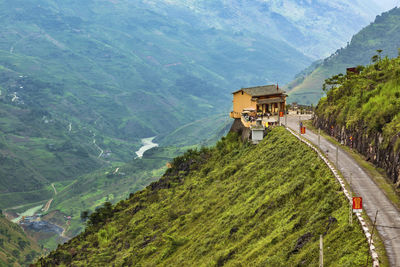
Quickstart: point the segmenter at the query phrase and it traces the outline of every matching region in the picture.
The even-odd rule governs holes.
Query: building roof
[[[264,86],[260,86],[256,87],[244,88],[238,90],[232,93],[234,94],[243,90],[245,92],[253,97],[269,95],[281,94],[285,94],[285,91],[281,90],[277,85],[268,85]]]
[[[277,103],[286,102],[280,97],[274,97],[272,98],[262,99],[258,99],[257,102],[257,104],[266,104]]]

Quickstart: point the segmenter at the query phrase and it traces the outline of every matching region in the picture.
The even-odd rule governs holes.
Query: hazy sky
[[[400,5],[400,0],[373,0],[373,2],[374,2],[378,5],[380,5],[383,9],[388,10],[389,10],[396,6]]]

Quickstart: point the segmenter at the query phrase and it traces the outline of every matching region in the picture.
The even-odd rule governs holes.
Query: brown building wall
[[[233,117],[236,118],[240,118],[242,113],[243,109],[248,108],[252,108],[256,109],[256,101],[252,101],[251,99],[252,97],[248,94],[242,91],[236,92],[238,93],[233,94]]]
[[[266,114],[267,110],[273,114],[279,113],[279,109],[281,111],[285,111],[286,101],[282,103],[274,103],[261,105],[257,105],[257,101],[256,100],[252,101],[252,96],[243,91],[240,91],[233,94],[233,112],[229,115],[233,118],[241,118],[241,114],[244,109],[249,108],[253,108],[258,111],[259,110]],[[280,94],[279,95],[275,95],[263,96],[257,98],[259,99],[264,99],[280,97],[283,96]],[[283,98],[286,99],[286,97]],[[280,107],[277,106],[280,105]]]

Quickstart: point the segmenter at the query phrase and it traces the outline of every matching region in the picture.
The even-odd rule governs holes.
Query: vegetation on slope
[[[0,213],[0,266],[25,266],[32,262],[39,254],[39,247],[31,240],[26,236],[21,227],[15,224],[10,222]]]
[[[51,183],[74,179],[78,176],[92,171],[107,164],[107,161],[118,162],[131,160],[134,150],[139,147],[139,142],[118,139],[109,135],[105,132],[101,133],[92,122],[87,121],[93,114],[85,108],[80,108],[76,106],[79,101],[67,92],[64,85],[48,82],[25,76],[5,68],[0,68],[0,162],[3,167],[0,171],[0,208],[8,208],[51,198],[53,189],[49,188]],[[71,114],[75,112],[85,114],[78,118]],[[101,153],[100,148],[104,151],[112,151],[108,157],[105,153]]]
[[[229,93],[234,87],[264,83],[266,79],[288,81],[292,75],[309,63],[310,59],[285,43],[271,39],[268,35],[249,32],[236,32],[228,27],[218,29],[198,20],[192,11],[185,6],[153,5],[148,1],[109,1],[5,0],[0,2],[1,41],[0,52],[0,161],[4,167],[0,171],[0,208],[8,208],[46,200],[52,197],[51,183],[71,182],[81,176],[112,164],[130,161],[134,156],[142,137],[157,136],[171,144],[180,143],[182,135],[189,133],[195,138],[187,138],[183,145],[192,145],[207,139],[198,129],[203,127],[189,127],[192,122],[203,123],[212,128],[220,121],[207,119],[228,109],[230,101]],[[277,68],[265,70],[264,66],[267,60]],[[181,127],[185,128],[177,134],[169,134]]]
[[[176,156],[187,150],[187,147],[179,148],[163,148],[159,147],[146,152],[141,159],[137,158],[125,164],[118,164],[92,172],[92,173],[82,176],[63,187],[60,191],[54,198],[52,205],[51,211],[57,211],[66,216],[71,216],[70,222],[64,219],[64,226],[67,227],[66,235],[72,237],[78,234],[85,228],[80,217],[82,211],[92,212],[106,201],[116,203],[122,199],[127,198],[130,193],[141,190],[154,181],[158,180],[162,175],[166,168],[166,163],[170,161]],[[48,249],[56,249],[50,243]]]
[[[317,107],[314,121],[315,125],[329,132],[342,142],[354,148],[377,166],[384,169],[390,179],[399,186],[400,161],[399,156],[400,147],[400,57],[392,59],[386,57],[382,59],[379,54],[372,57],[376,63],[365,67],[359,66],[360,74],[350,73],[346,75],[338,75],[326,80],[324,87],[328,91],[326,97],[322,98]]]
[[[290,90],[290,101],[305,104],[316,104],[323,94],[321,89],[325,79],[337,74],[346,72],[346,68],[367,64],[371,62],[371,57],[376,54],[376,50],[380,49],[384,51],[384,55],[391,57],[397,57],[400,40],[400,8],[395,8],[376,17],[375,21],[355,35],[353,37],[350,43],[344,48],[339,49],[329,57],[320,62],[316,62],[313,67],[298,75],[298,77],[286,87]]]
[[[282,128],[276,128],[257,146],[241,143],[237,135],[229,134],[212,149],[190,150],[174,160],[172,166],[159,181],[113,206],[108,203],[89,216],[86,230],[38,262],[38,266],[53,264],[64,266],[81,266],[111,264],[118,266],[138,266],[151,265],[174,266],[213,265],[217,266],[228,265],[276,266],[317,265],[319,252],[319,236],[324,234],[325,250],[325,264],[344,266],[360,266],[365,263],[365,254],[369,252],[361,228],[356,224],[348,226],[348,203],[330,170],[315,153]]]
[[[364,67],[359,66],[360,74],[350,73],[346,75],[336,75],[327,80],[324,86],[328,92],[326,97],[322,98],[316,109],[316,114],[345,127],[347,129],[361,129],[367,134],[381,133],[383,138],[382,146],[386,146],[397,136],[400,131],[400,57],[392,59],[385,58],[379,60],[374,64]],[[396,148],[400,149],[400,141]]]

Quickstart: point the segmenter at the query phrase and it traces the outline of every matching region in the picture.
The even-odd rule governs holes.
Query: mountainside
[[[385,170],[392,181],[400,188],[400,160],[399,156],[400,140],[400,57],[390,59],[386,57],[382,59],[376,56],[377,63],[365,67],[359,66],[360,74],[352,73],[345,75],[336,75],[326,81],[327,96],[321,99],[316,109],[315,114],[314,124],[335,136],[338,140],[360,152],[370,161]]]
[[[40,249],[33,241],[28,238],[20,227],[15,224],[10,222],[0,213],[0,266],[26,266],[30,264],[39,254]]]
[[[134,152],[140,145],[139,138],[158,135],[162,145],[206,143],[209,138],[192,126],[204,123],[211,129],[219,127],[207,119],[228,110],[230,101],[229,92],[239,87],[276,82],[287,83],[294,74],[309,64],[313,55],[326,53],[330,49],[305,55],[305,51],[321,51],[335,33],[338,40],[356,30],[355,25],[367,24],[373,14],[384,8],[372,1],[348,4],[342,1],[297,4],[293,1],[252,2],[226,1],[217,4],[206,1],[126,1],[73,1],[41,0],[37,1],[1,0],[0,22],[5,26],[0,29],[0,100],[2,116],[0,122],[0,158],[8,167],[0,172],[0,207],[7,207],[48,199],[51,195],[50,183],[73,179],[113,162],[125,162],[135,156]],[[337,29],[331,27],[326,38],[322,35],[328,25],[314,27],[323,20],[337,25]],[[181,140],[188,132],[194,141]],[[106,158],[104,151],[111,151]],[[295,35],[300,39],[291,39]],[[299,43],[304,38],[307,42]]]
[[[93,211],[107,201],[114,203],[126,198],[133,192],[141,190],[154,181],[158,180],[165,170],[166,163],[172,160],[173,158],[190,148],[186,146],[181,148],[167,148],[159,147],[145,152],[143,159],[135,159],[124,164],[107,167],[83,176],[73,181],[66,186],[60,188],[59,193],[54,197],[51,210],[63,214],[57,217],[71,216],[70,220],[64,219],[60,220],[61,224],[66,227],[66,235],[71,238],[81,232],[85,228],[80,217],[82,211]],[[50,243],[46,246],[51,249],[55,249]],[[57,238],[56,235],[51,238]]]
[[[382,56],[396,57],[398,53],[398,48],[400,48],[400,8],[395,8],[376,17],[375,21],[363,29],[352,38],[350,43],[344,48],[339,49],[329,57],[318,63],[313,67],[298,75],[296,79],[287,86],[289,93],[291,102],[297,102],[305,104],[316,104],[323,94],[322,87],[325,79],[337,74],[346,72],[346,68],[353,67],[370,63],[373,56],[377,54],[377,50],[383,50]]]
[[[184,6],[194,11],[196,18],[204,24],[219,29],[231,28],[235,31],[246,31],[269,36],[277,40],[281,40],[305,54],[313,58],[319,58],[327,56],[338,47],[343,46],[352,35],[373,20],[376,15],[394,7],[394,3],[387,1],[364,1],[358,0],[349,2],[344,0],[325,1],[321,0],[313,1],[273,0],[257,0],[253,1],[233,0],[224,0],[216,2],[204,0],[181,0],[153,1],[148,2],[163,10],[165,6],[170,7]]]
[[[1,109],[0,130],[0,159],[7,167],[0,171],[0,207],[5,208],[49,199],[52,194],[50,183],[75,179],[81,175],[106,166],[111,162],[127,162],[135,156],[135,151],[140,145],[140,137],[165,136],[177,129],[228,110],[230,97],[228,92],[241,85],[265,83],[265,79],[288,81],[292,75],[309,63],[310,59],[283,42],[251,33],[241,33],[226,29],[216,29],[197,22],[191,11],[181,7],[159,10],[146,1],[137,2],[125,1],[66,1],[44,0],[37,1],[3,0],[0,4],[0,20],[3,26],[0,30],[0,101]],[[193,130],[195,138],[191,144],[199,143],[210,137],[196,134],[195,128],[185,127]],[[168,144],[181,141],[169,135]],[[264,68],[265,62],[273,64],[276,68]]]
[[[171,158],[189,147],[212,144],[227,131],[226,117],[231,98],[229,93],[239,87],[289,81],[293,75],[311,63],[313,58],[330,50],[331,36],[340,34],[336,39],[344,40],[348,34],[367,22],[375,11],[385,8],[372,1],[347,4],[342,1],[298,4],[294,1],[225,1],[218,3],[207,1],[192,1],[64,0],[0,0],[0,93],[0,207],[13,215],[43,205],[43,218],[51,220],[63,227],[67,236],[75,235],[81,228],[79,213],[84,210],[93,210],[104,201],[117,201],[157,179]],[[147,152],[144,160],[134,159],[142,138],[153,136],[162,148]],[[60,235],[58,227],[54,235],[41,242],[46,247],[54,247]],[[336,23],[338,27],[327,30],[327,26],[314,26],[324,21]],[[297,39],[292,36],[308,39],[304,44]]]
[[[365,262],[367,243],[358,224],[348,227],[348,204],[333,175],[316,153],[282,128],[276,128],[257,146],[241,143],[236,134],[230,134],[211,149],[204,148],[199,151],[190,150],[172,162],[172,166],[158,182],[154,182],[144,190],[133,194],[113,207],[108,203],[90,215],[87,230],[60,247],[47,257],[38,261],[37,266],[58,265],[82,266],[110,264],[117,266],[132,266],[151,265],[174,266],[212,265],[291,266],[302,265],[313,266],[318,264],[319,235],[323,233],[326,252],[323,263],[344,266],[362,266]]]

